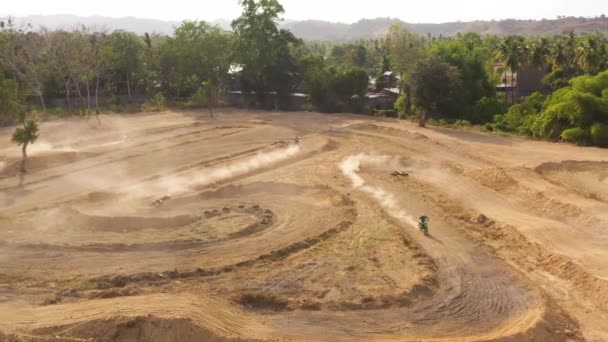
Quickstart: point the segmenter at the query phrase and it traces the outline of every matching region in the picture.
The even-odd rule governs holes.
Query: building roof
[[[243,70],[243,66],[239,64],[231,64],[228,73],[231,74],[237,74],[239,73]]]
[[[400,94],[400,89],[398,88],[385,88],[382,90],[395,94]]]

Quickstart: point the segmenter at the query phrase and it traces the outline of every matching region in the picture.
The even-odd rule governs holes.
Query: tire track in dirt
[[[69,221],[71,226],[83,227],[91,236],[81,236],[78,240],[79,244],[61,243],[52,244],[48,243],[16,243],[0,241],[0,246],[7,248],[25,250],[33,253],[43,251],[117,253],[155,251],[176,251],[192,249],[200,249],[215,244],[223,243],[235,239],[242,239],[252,235],[261,233],[273,225],[274,216],[271,210],[261,208],[257,205],[247,207],[242,205],[233,208],[227,207],[216,209],[200,210],[201,215],[197,216],[189,215],[184,215],[172,217],[104,217],[84,214],[73,209],[63,210],[61,215],[70,217]],[[153,241],[142,243],[133,243],[123,242],[119,243],[105,242],[90,243],[87,241],[97,241],[102,240],[103,235],[109,232],[123,235],[123,239],[127,240],[132,233],[138,233],[145,231],[170,232],[177,229],[193,230],[195,225],[203,223],[212,224],[214,218],[219,218],[228,213],[233,217],[237,215],[252,215],[256,217],[255,222],[246,225],[224,237],[204,240],[196,238]],[[74,235],[67,231],[64,235]]]
[[[93,339],[103,341],[123,341],[159,339],[165,341],[193,342],[198,341],[254,341],[269,330],[263,325],[226,301],[205,296],[157,294],[145,296],[89,301],[87,306],[69,304],[41,307],[26,307],[13,310],[11,315],[1,315],[0,326],[18,341],[28,340],[30,336],[35,341],[89,341]]]
[[[474,248],[470,243],[442,229],[440,242],[415,238],[436,261],[438,268],[438,290],[430,299],[408,308],[406,315],[408,324],[413,324],[423,331],[423,326],[433,326],[435,337],[446,337],[463,333],[463,327],[475,327],[476,334],[491,331],[510,319],[518,317],[527,312],[534,312],[542,302],[537,293],[527,290],[516,274],[509,272],[508,268],[487,257],[473,252]],[[412,228],[413,218],[398,205],[398,197],[386,191],[381,187],[368,184],[358,173],[363,163],[374,164],[390,164],[390,157],[373,157],[366,154],[353,157],[346,158],[341,166],[342,171],[352,182],[354,187],[368,193],[379,205],[387,210],[388,215]],[[525,331],[532,326],[516,327]],[[540,320],[543,315],[539,314],[536,320]]]
[[[120,162],[152,153],[169,149],[173,147],[181,146],[189,144],[197,144],[205,140],[211,140],[244,132],[244,130],[239,130],[235,132],[225,133],[215,136],[202,139],[194,139],[184,142],[177,142],[173,144],[167,145],[166,144],[161,147],[151,149],[147,149],[138,153],[133,153],[117,158],[112,158],[93,163],[79,168],[72,168],[69,173],[75,173],[93,169],[107,164]],[[64,177],[70,174],[61,173],[60,174],[50,175],[31,181],[24,183],[27,185],[35,185],[58,178]],[[148,141],[135,145],[129,147],[132,148],[143,148],[149,145],[155,145],[160,142],[167,142],[166,138],[156,140]],[[87,159],[101,159],[111,152],[95,154]],[[221,129],[216,127],[208,130],[192,132],[188,134],[182,134],[181,137],[193,134],[199,134],[205,132]],[[17,189],[20,186],[9,186],[7,187],[0,187],[0,190],[5,190],[5,191]],[[252,149],[240,152],[244,154],[255,152],[264,148],[260,148]],[[173,137],[171,140],[177,139],[177,137]],[[203,163],[207,163],[207,161],[202,162]]]
[[[183,215],[199,219],[205,200],[219,208],[245,203],[271,209],[277,215],[267,227],[242,225],[236,230],[228,230],[227,239],[212,245],[199,245],[184,253],[188,241],[174,240],[176,253],[152,253],[165,247],[143,240],[130,257],[120,252],[109,262],[112,253],[99,253],[103,259],[93,257],[91,251],[75,251],[25,256],[52,268],[63,257],[90,259],[74,264],[80,273],[92,265],[102,271],[76,279],[85,281],[80,298],[70,296],[63,304],[25,307],[19,312],[0,302],[0,330],[15,338],[72,341],[101,336],[110,340],[144,340],[163,339],[186,341],[235,339],[292,340],[500,341],[504,342],[581,340],[575,323],[535,286],[501,259],[503,234],[511,235],[501,228],[491,240],[483,234],[493,234],[494,226],[477,222],[479,217],[428,184],[397,178],[387,181],[386,160],[373,169],[363,165],[357,173],[363,183],[353,197],[343,177],[326,169],[362,146],[340,146],[351,137],[333,136],[340,144],[330,138],[315,136],[315,143],[304,145],[301,153],[272,164],[195,186],[153,208],[149,203],[165,194],[156,190],[139,196],[131,219],[146,221],[165,214],[169,220],[162,224],[176,231],[184,228],[169,221]],[[300,284],[284,284],[286,291],[278,294],[291,303],[282,311],[274,312],[244,308],[232,283],[256,277],[261,286],[277,281],[323,281],[322,274],[346,279],[345,283],[326,282],[309,289]],[[434,141],[425,136],[404,130],[383,129],[376,134],[361,133],[368,139],[357,142],[365,148],[382,139],[381,150],[400,153],[403,145],[410,156],[434,152]],[[395,238],[395,234],[386,234],[386,229],[400,232],[398,244],[378,243],[377,248],[389,246],[390,251],[408,250],[396,258],[379,258],[374,262],[385,270],[376,271],[372,262],[361,266],[355,262],[376,255],[365,253],[362,259],[347,259],[351,254],[363,251],[365,240]],[[409,261],[425,264],[430,272],[416,279],[418,285],[403,293],[383,296],[384,287],[399,284],[408,274],[394,267]],[[80,194],[65,201],[78,208],[78,200],[89,200],[90,212],[98,212],[118,198],[110,192]],[[54,274],[50,270],[51,278],[39,278],[48,291],[63,293],[73,284],[72,273]],[[411,213],[425,213],[432,217],[432,236],[428,239],[418,234]],[[358,277],[368,275],[382,284],[367,292],[351,287],[350,297],[339,297],[340,291],[347,289],[349,281],[362,283],[362,288],[374,284]],[[167,174],[186,175],[197,170],[196,164],[184,157]],[[315,293],[327,293],[333,285],[340,288],[325,302],[315,301]],[[553,260],[565,272],[578,272],[565,260]],[[140,177],[137,185],[156,182],[164,175]],[[449,155],[457,150],[441,151],[446,145],[444,140],[438,157],[447,163]],[[241,158],[223,154],[212,166]],[[527,240],[509,239],[528,252]],[[138,295],[153,292],[182,293],[186,295]],[[293,306],[289,293],[304,293]],[[108,268],[109,263],[131,263],[124,268]],[[382,135],[400,135],[404,132],[408,145],[396,138]],[[324,263],[322,259],[331,253],[336,257]],[[267,278],[259,275],[272,270],[277,271]],[[435,155],[424,160],[432,167]],[[480,158],[463,168],[483,163]],[[129,224],[136,235],[138,223]],[[211,295],[222,299],[214,300],[205,297]],[[383,276],[400,272],[398,277]],[[5,319],[1,312],[12,312]],[[286,118],[276,114],[277,122]],[[278,144],[265,149],[282,148]],[[37,274],[28,268],[27,275]],[[24,281],[15,285],[32,285]],[[537,265],[523,263],[532,269]]]

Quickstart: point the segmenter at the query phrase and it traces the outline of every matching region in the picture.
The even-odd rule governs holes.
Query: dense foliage
[[[507,114],[496,116],[497,125],[500,129],[552,140],[560,139],[586,145],[608,146],[608,70],[593,76],[585,75],[572,79],[569,86],[560,89],[546,97],[538,93],[525,98],[522,102],[511,107]]]
[[[353,41],[302,41],[278,24],[284,9],[278,0],[239,0],[243,14],[232,23],[230,32],[200,21],[184,21],[170,36],[119,31],[109,32],[80,27],[70,30],[34,30],[31,26],[17,27],[8,19],[0,23],[0,123],[14,121],[26,109],[83,115],[100,112],[102,106],[116,110],[141,110],[159,111],[171,105],[206,106],[212,115],[227,90],[242,91],[245,104],[267,109],[294,109],[289,100],[292,93],[308,93],[309,102],[305,108],[326,112],[342,112],[373,113],[366,93],[381,91],[385,88],[401,94],[394,107],[400,117],[416,117],[424,123],[428,117],[443,122],[480,124],[491,130],[501,130],[546,139],[572,141],[581,144],[606,145],[606,128],[608,45],[606,37],[598,34],[527,37],[513,35],[501,37],[474,33],[457,34],[449,37],[417,34],[401,23],[394,24],[384,38]],[[509,74],[534,69],[545,75],[543,88],[525,99],[518,95],[518,85]],[[389,107],[380,113],[394,115]],[[505,90],[497,92],[499,82]],[[393,71],[389,80],[384,74]]]
[[[420,110],[419,122],[421,126],[425,126],[429,114],[436,112],[444,113],[450,110],[451,103],[462,87],[462,75],[459,69],[443,61],[434,55],[427,58],[419,61],[414,67],[409,80],[412,85],[412,93],[414,101],[414,105]]]

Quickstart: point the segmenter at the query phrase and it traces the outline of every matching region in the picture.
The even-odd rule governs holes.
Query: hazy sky
[[[435,23],[451,21],[464,21],[515,18],[522,19],[553,19],[559,15],[574,16],[597,16],[601,14],[608,14],[608,0],[453,0],[281,0],[287,12],[283,18],[296,20],[313,19],[344,22],[352,22],[363,18],[396,17],[408,22],[422,22]],[[84,16],[99,15],[117,17],[130,16],[178,21],[186,19],[212,20],[217,19],[234,19],[240,12],[237,0],[182,0],[158,1],[110,0],[94,1],[72,0],[2,0],[0,7],[0,14],[8,14],[18,16],[34,14],[72,14]]]

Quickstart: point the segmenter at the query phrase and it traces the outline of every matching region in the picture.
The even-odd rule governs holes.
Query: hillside
[[[510,34],[533,35],[549,35],[565,33],[572,30],[578,33],[603,32],[608,32],[608,19],[599,17],[595,18],[579,18],[570,17],[552,20],[513,20],[491,21],[457,22],[437,24],[417,24],[405,23],[398,19],[390,18],[363,19],[353,24],[337,23],[316,20],[296,21],[283,21],[281,26],[290,30],[297,36],[306,40],[334,40],[343,41],[381,37],[387,32],[389,27],[396,23],[403,23],[413,31],[426,35],[454,35],[460,32],[475,32],[481,34],[487,34],[506,35]],[[51,15],[49,16],[30,16],[17,18],[17,23],[30,23],[36,28],[43,26],[50,29],[65,28],[72,28],[78,25],[85,25],[91,27],[102,27],[110,30],[121,29],[141,34],[148,32],[154,32],[164,34],[172,34],[175,26],[180,23],[153,19],[143,19],[131,17],[115,18],[98,16],[82,17],[71,15]],[[230,20],[218,20],[211,22],[225,29],[230,29]]]
[[[386,34],[390,26],[396,23],[402,23],[415,32],[425,35],[430,34],[436,36],[442,35],[448,36],[466,32],[474,32],[484,35],[510,35],[514,34],[525,35],[550,35],[561,34],[571,31],[583,34],[594,32],[608,32],[608,18],[565,18],[553,20],[512,20],[490,21],[459,22],[436,24],[416,24],[406,23],[398,19],[385,18],[369,19],[364,19],[350,25],[317,21],[305,21],[288,23],[283,26],[289,29],[297,36],[307,40],[352,40],[381,37]]]

